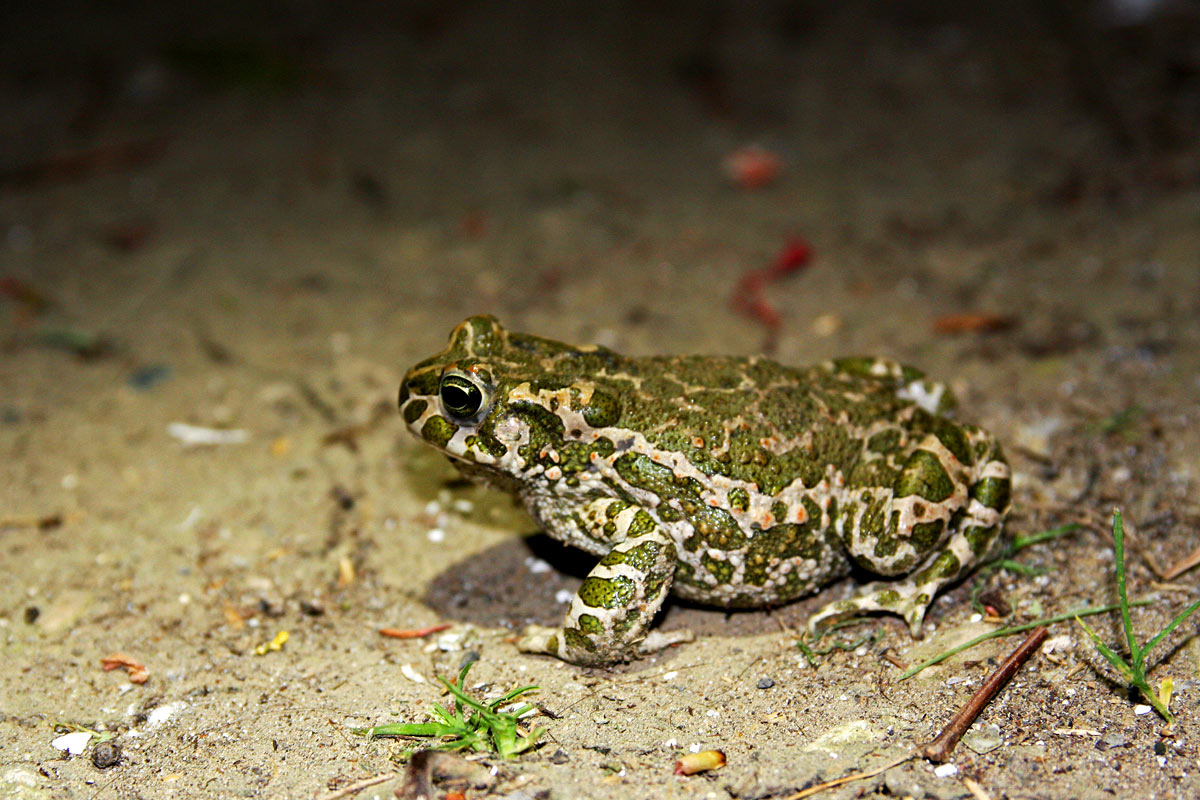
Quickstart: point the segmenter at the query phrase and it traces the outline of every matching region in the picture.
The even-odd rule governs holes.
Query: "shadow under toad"
[[[504,627],[516,631],[529,624],[554,625],[560,623],[569,601],[598,558],[539,533],[508,540],[451,565],[432,580],[422,600],[442,617],[484,627]],[[790,629],[798,634],[807,616],[821,605],[825,595],[818,595],[775,608],[736,610],[707,607],[669,597],[655,625],[659,630],[689,629],[699,636],[749,636]]]

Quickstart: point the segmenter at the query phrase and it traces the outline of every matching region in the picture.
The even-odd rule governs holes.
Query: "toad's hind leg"
[[[965,424],[963,430],[975,464],[965,506],[949,519],[950,534],[942,544],[931,551],[908,577],[898,581],[879,581],[864,585],[851,598],[831,603],[809,618],[809,631],[816,632],[838,620],[874,612],[896,613],[905,619],[914,638],[920,638],[923,620],[928,607],[939,590],[967,573],[985,557],[1001,530],[1001,524],[1010,504],[1010,470],[996,441],[989,433]]]
[[[610,551],[590,572],[573,599],[560,628],[528,626],[516,646],[523,652],[548,654],[578,665],[601,665],[629,659],[692,638],[688,631],[649,634],[648,630],[668,591],[677,563],[676,545],[664,529],[642,508],[619,500],[604,498],[595,502],[583,516],[587,524],[609,526],[603,536],[617,541]]]

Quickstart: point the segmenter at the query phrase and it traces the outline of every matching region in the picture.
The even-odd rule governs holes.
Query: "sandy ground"
[[[672,604],[661,625],[695,629],[698,641],[617,670],[585,670],[515,652],[511,631],[530,621],[554,622],[588,563],[541,536],[507,498],[458,483],[448,464],[405,434],[393,408],[399,377],[470,313],[493,312],[512,328],[632,352],[759,352],[765,328],[729,305],[740,275],[766,266],[797,236],[813,246],[811,265],[767,289],[783,320],[773,354],[787,364],[871,352],[917,364],[958,390],[963,416],[993,429],[1006,444],[1017,475],[1013,536],[1081,521],[1075,534],[1019,554],[1040,576],[994,571],[984,585],[1022,621],[1114,599],[1109,510],[1121,506],[1131,527],[1130,592],[1155,601],[1133,615],[1145,637],[1197,597],[1195,572],[1164,581],[1160,574],[1200,546],[1200,149],[1200,68],[1194,15],[1122,30],[1093,25],[1079,4],[1005,5],[1005,13],[960,12],[930,4],[656,5],[630,7],[340,4],[337,13],[298,1],[248,13],[239,3],[174,13],[123,3],[89,15],[65,4],[4,12],[0,96],[0,566],[0,795],[17,798],[315,797],[397,769],[403,744],[351,735],[349,727],[422,719],[441,693],[429,682],[479,653],[469,681],[485,694],[534,683],[546,744],[514,762],[488,761],[492,784],[467,796],[773,798],[899,757],[933,736],[1018,640],[996,640],[901,683],[899,669],[991,625],[972,618],[969,581],[936,602],[922,643],[889,618],[844,633],[876,638],[809,663],[795,645],[806,614],[852,584],[780,609],[732,614]],[[823,797],[1193,797],[1200,794],[1200,654],[1193,617],[1151,654],[1152,679],[1174,678],[1176,726],[1167,732],[1070,623],[1052,628],[1053,651],[1038,653],[983,715],[946,770],[916,759]],[[783,170],[771,185],[751,190],[728,180],[722,160],[751,143],[779,155]],[[104,770],[51,744],[75,726],[114,734],[121,760]],[[190,448],[169,432],[172,422],[245,432],[243,442]],[[728,766],[689,778],[671,774],[676,758],[693,748],[721,748]],[[426,640],[383,639],[377,629],[453,625]],[[100,662],[124,652],[149,668],[145,684]],[[1094,616],[1094,627],[1117,643],[1118,620]],[[358,796],[390,797],[396,778]],[[283,648],[255,654],[284,630]]]

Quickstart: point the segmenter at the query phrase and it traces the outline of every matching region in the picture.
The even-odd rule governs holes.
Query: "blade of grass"
[[[1128,681],[1135,681],[1134,668],[1123,660],[1117,653],[1107,646],[1097,633],[1077,616],[1074,620],[1080,625],[1104,658]]]
[[[1114,604],[1104,606],[1084,608],[1023,624],[998,629],[991,631],[950,649],[920,664],[911,667],[898,676],[897,681],[902,681],[961,652],[990,639],[1017,634],[1030,630],[1040,625],[1048,625],[1069,620],[1076,617],[1088,616],[1117,610],[1119,606]],[[1150,604],[1149,600],[1132,602],[1133,607]]]
[[[1189,616],[1200,609],[1200,599],[1179,614],[1165,627],[1160,632],[1150,639],[1142,649],[1143,656],[1148,653],[1156,646],[1170,633]]]
[[[1113,516],[1113,531],[1115,562],[1122,623],[1129,647],[1131,664],[1140,664],[1142,659],[1142,652],[1137,644],[1133,629],[1127,593],[1125,565],[1124,538],[1124,529],[1122,516],[1119,509],[1114,509]]]

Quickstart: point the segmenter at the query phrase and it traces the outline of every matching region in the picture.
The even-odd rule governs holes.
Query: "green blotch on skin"
[[[568,650],[593,652],[597,649],[596,645],[587,634],[578,629],[568,628],[564,628],[562,632],[562,636],[564,643]],[[548,648],[546,649],[553,654],[557,654],[557,647],[552,651]]]
[[[578,619],[579,628],[586,634],[595,635],[603,633],[604,629],[604,625],[598,617],[590,614],[582,614]]]
[[[648,541],[637,546],[623,550],[614,549],[605,556],[600,563],[606,566],[625,564],[645,574],[651,572],[657,563],[662,547],[657,541]]]
[[[946,550],[939,554],[930,566],[912,576],[911,581],[916,584],[921,585],[954,577],[962,567],[958,558],[953,552]]]
[[[626,532],[626,538],[634,538],[646,535],[653,532],[657,529],[657,524],[651,516],[644,510],[639,510],[634,516]]]
[[[900,594],[894,589],[888,589],[878,592],[874,597],[875,601],[880,605],[886,608],[890,608],[900,604],[902,599]]]
[[[928,552],[935,546],[939,539],[945,526],[945,521],[940,519],[929,522],[915,524],[912,529],[911,539],[914,546],[918,552]]]
[[[701,560],[704,567],[716,578],[719,585],[727,585],[732,582],[734,571],[734,567],[730,562],[713,558],[706,553],[702,556]]]
[[[608,393],[599,391],[594,391],[587,405],[583,408],[582,415],[586,423],[594,428],[608,427],[614,425],[620,417],[620,404],[615,397]]]
[[[630,507],[630,504],[622,500],[617,500],[607,504],[604,511],[605,515],[608,519],[613,519],[624,510]]]
[[[450,440],[458,430],[457,426],[438,414],[429,418],[422,427],[421,437],[438,447],[444,449]]]
[[[935,454],[928,451],[917,449],[909,458],[895,486],[895,496],[900,498],[916,495],[934,503],[940,503],[952,495],[954,490],[954,484]]]
[[[481,434],[466,437],[465,443],[469,451],[481,451],[492,457],[497,459],[503,456],[507,450],[505,446],[492,436]]]
[[[404,407],[402,417],[407,424],[411,424],[421,417],[428,406],[428,402],[423,399],[417,399]]]
[[[429,369],[420,372],[421,365],[417,365],[410,372],[401,389],[401,397],[407,398],[410,393],[426,396],[432,396],[438,393],[440,378],[440,369],[436,371]]]
[[[479,355],[486,355],[501,350],[506,342],[504,332],[497,319],[489,315],[480,315],[469,318],[461,323],[452,331],[450,339],[450,350]]]
[[[649,491],[663,498],[675,496],[679,490],[674,472],[666,466],[656,463],[646,455],[626,453],[615,460],[614,465],[617,472],[626,482],[635,487]]]
[[[959,426],[942,417],[935,417],[933,424],[933,433],[944,446],[964,465],[969,466],[973,464],[973,458],[970,446],[963,429]]]
[[[782,521],[786,519],[788,511],[787,505],[781,501],[776,501],[772,504],[771,511],[772,515],[776,521]]]
[[[683,519],[683,514],[673,507],[663,504],[658,507],[657,512],[659,518],[665,522],[675,522]]]
[[[750,501],[749,494],[745,489],[740,488],[736,488],[728,491],[728,501],[732,509],[743,511],[748,510]]]
[[[986,527],[974,525],[966,527],[963,533],[969,544],[974,555],[981,556],[988,550],[995,536],[997,530],[996,526]]]
[[[986,477],[976,483],[972,488],[972,494],[980,503],[989,508],[1002,511],[1008,507],[1011,495],[1011,482],[1008,478]]]
[[[893,452],[898,449],[902,434],[900,430],[892,428],[877,433],[870,437],[867,442],[867,449],[873,452],[884,454]]]
[[[612,609],[627,607],[635,595],[636,588],[632,580],[623,576],[618,576],[608,579],[591,576],[585,579],[578,592],[578,596],[585,605],[595,608]]]
[[[725,551],[737,549],[745,545],[746,535],[730,514],[725,510],[698,503],[684,503],[684,514],[693,527],[693,533],[687,541],[688,550],[695,550],[702,546],[711,547]]]

